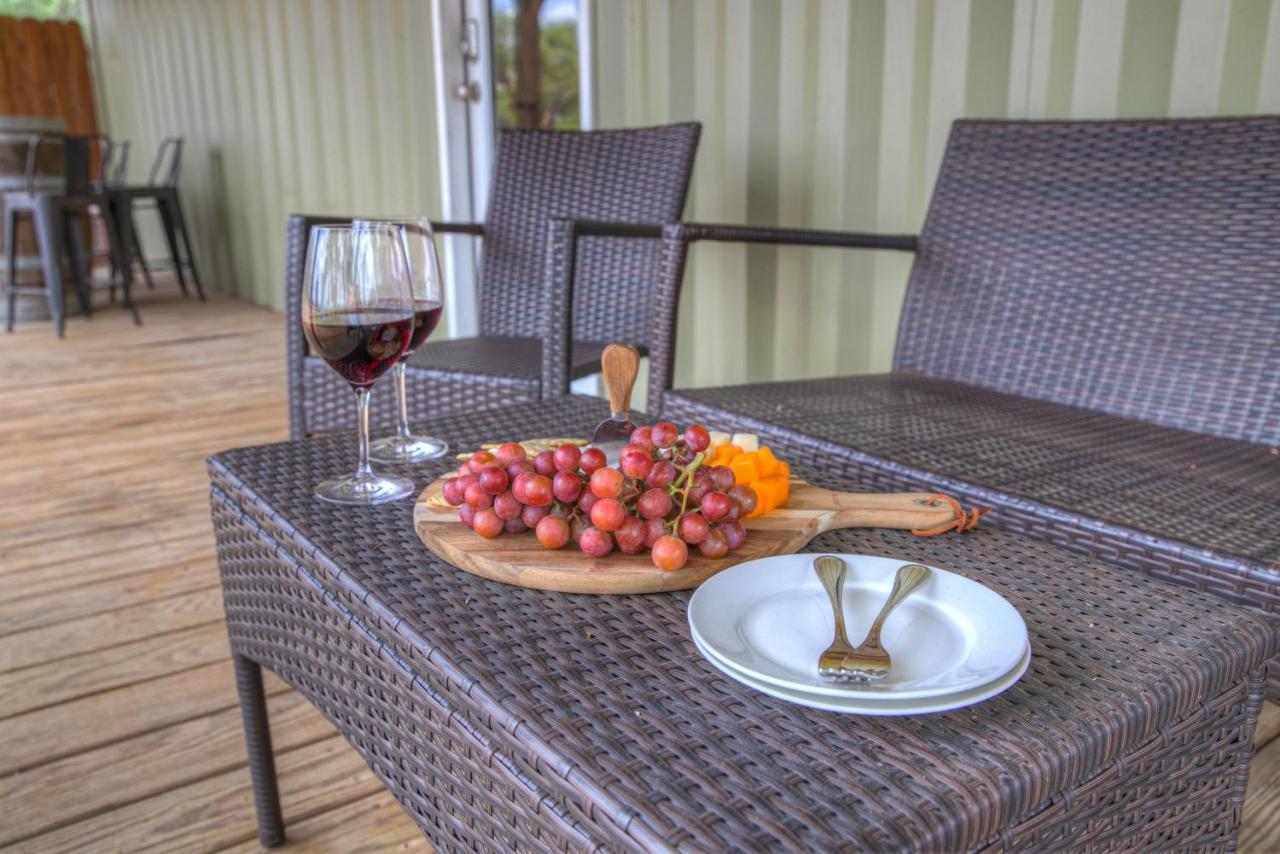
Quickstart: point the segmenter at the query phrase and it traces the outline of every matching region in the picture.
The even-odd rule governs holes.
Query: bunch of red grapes
[[[729,467],[704,465],[711,437],[705,427],[691,424],[681,437],[675,425],[666,421],[633,430],[615,468],[607,465],[604,452],[567,443],[529,458],[523,446],[513,442],[473,454],[443,486],[444,500],[458,508],[461,521],[486,538],[533,529],[539,542],[548,549],[562,549],[571,539],[587,554],[601,559],[615,549],[630,556],[649,550],[655,567],[672,572],[685,566],[692,545],[706,558],[717,559],[742,546],[747,534],[740,520],[756,509],[757,497],[751,488],[736,483]]]

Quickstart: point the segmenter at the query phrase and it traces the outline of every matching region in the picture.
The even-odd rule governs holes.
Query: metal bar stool
[[[97,143],[99,151],[98,177],[92,182],[95,192],[107,194],[112,190],[123,186],[126,178],[130,144],[130,140],[116,139],[104,134],[97,134],[91,138]],[[99,233],[95,231],[93,245],[94,249],[90,263],[107,259],[110,265],[111,277],[110,298],[113,303],[116,297],[117,265],[116,253],[112,252],[109,246],[102,247],[97,244]]]
[[[24,214],[32,217],[41,259],[43,282],[39,287],[18,285],[15,252],[10,252],[7,274],[8,331],[13,331],[17,296],[39,296],[47,299],[58,336],[64,337],[65,321],[62,265],[64,254],[69,258],[78,301],[87,318],[91,313],[90,258],[85,246],[83,226],[88,224],[92,209],[95,205],[101,212],[109,249],[115,258],[114,268],[124,269],[124,245],[120,240],[107,196],[93,188],[89,175],[89,148],[92,138],[60,134],[36,134],[28,142],[25,190],[8,192],[3,195],[3,225],[7,246],[16,245],[18,215]],[[35,169],[40,146],[60,142],[63,149],[65,185],[61,192],[40,191],[35,188]],[[141,323],[132,299],[127,275],[123,283],[124,306],[131,311],[135,324]],[[111,284],[115,285],[114,269]]]
[[[149,288],[154,288],[152,272],[146,259],[134,217],[134,201],[151,202],[159,214],[169,249],[171,261],[182,293],[189,296],[186,274],[189,270],[198,298],[204,302],[205,297],[196,267],[188,230],[177,187],[180,175],[182,151],[185,140],[181,137],[166,137],[159,146],[146,185],[119,185],[110,189],[108,193],[116,210],[116,217],[130,263],[125,269],[126,277],[132,277],[132,263],[135,259],[142,267],[144,278]]]

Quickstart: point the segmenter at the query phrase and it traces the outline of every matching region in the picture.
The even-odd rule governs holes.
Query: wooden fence
[[[71,134],[94,134],[98,128],[87,49],[80,26],[77,22],[0,17],[0,115],[55,116],[63,118]]]

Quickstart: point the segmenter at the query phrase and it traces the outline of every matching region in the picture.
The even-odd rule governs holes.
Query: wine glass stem
[[[404,362],[400,360],[394,367],[395,379],[397,388],[399,412],[398,435],[402,438],[408,438],[410,435],[407,412],[406,379],[406,370]]]
[[[361,387],[355,389],[358,409],[358,429],[359,433],[357,478],[363,479],[372,478],[369,453],[369,389]]]

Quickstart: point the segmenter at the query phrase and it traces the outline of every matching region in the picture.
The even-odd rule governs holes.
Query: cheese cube
[[[752,452],[757,451],[759,447],[758,438],[756,434],[746,433],[737,433],[732,436],[731,443],[741,448],[746,452]]]

